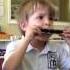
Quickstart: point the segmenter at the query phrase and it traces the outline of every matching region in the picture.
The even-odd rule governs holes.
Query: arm
[[[17,49],[16,48],[14,52],[13,50],[13,54],[11,54],[7,60],[4,60],[3,65],[3,70],[16,70],[17,67],[21,62],[23,58],[28,45],[30,41],[30,39],[29,38],[31,37],[26,37],[26,38],[20,40],[16,46],[18,46]],[[10,64],[11,64],[11,65],[10,66]]]
[[[2,68],[4,68],[1,70],[18,70],[16,68],[19,66],[22,61],[22,59],[23,59],[26,52],[26,50],[29,44],[32,40],[32,38],[33,40],[35,36],[38,32],[39,34],[40,29],[39,31],[39,26],[34,26],[36,25],[32,26],[28,26],[28,27],[25,33],[25,37],[20,40],[15,46],[16,46],[16,48],[13,52],[8,58],[9,59],[4,58],[6,59],[4,60]],[[35,35],[35,33],[36,33],[36,34]],[[11,65],[10,66],[10,64],[11,64]]]

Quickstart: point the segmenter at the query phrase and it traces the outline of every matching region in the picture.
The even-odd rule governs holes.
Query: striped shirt
[[[69,51],[70,53],[69,48],[69,46],[64,42],[53,42],[55,43],[50,43],[46,44],[44,49],[40,52],[36,49],[34,48],[29,44],[27,49],[26,52],[25,57],[24,55],[23,62],[22,60],[20,65],[19,65],[17,70],[70,70],[70,56]],[[7,46],[6,52],[4,58],[4,60],[7,60],[13,52],[14,52],[17,47],[16,46],[17,41],[15,41],[11,43]]]

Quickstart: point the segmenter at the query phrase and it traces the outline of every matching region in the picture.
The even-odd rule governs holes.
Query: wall
[[[69,16],[68,18],[69,14],[69,0],[60,0],[60,13],[61,17],[60,15],[60,20],[65,21],[70,21]]]
[[[14,34],[19,35],[20,34],[18,30],[18,28],[16,24],[8,24],[8,0],[4,0],[4,15],[1,19],[0,17],[0,22],[1,30],[10,34],[16,35]]]

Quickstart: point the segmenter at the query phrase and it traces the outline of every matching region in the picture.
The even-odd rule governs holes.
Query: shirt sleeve
[[[69,49],[70,47],[66,44],[64,44],[60,47],[62,47],[59,51],[59,57],[60,69],[63,70],[70,70],[70,53]]]
[[[4,56],[4,60],[6,60],[10,57],[11,53],[12,55],[16,47],[16,43],[18,42],[14,41],[12,42],[11,42],[7,45],[6,52]]]
[[[18,42],[19,41],[15,41],[11,42],[7,45],[6,52],[4,56],[4,60],[3,64],[4,64],[4,62],[8,60],[8,59],[14,52],[17,47],[16,45]],[[17,70],[22,70],[22,66],[20,66],[22,65],[18,66]],[[3,67],[3,65],[1,66]]]

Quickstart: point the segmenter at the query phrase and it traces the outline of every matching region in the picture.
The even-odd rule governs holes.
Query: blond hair
[[[31,14],[35,12],[34,9],[35,6],[37,9],[37,5],[40,4],[43,6],[50,7],[48,8],[49,12],[49,19],[54,19],[55,15],[55,11],[51,3],[52,2],[50,2],[46,0],[25,0],[25,2],[22,2],[22,3],[19,8],[18,11],[18,19],[21,20],[27,19],[29,14]]]

